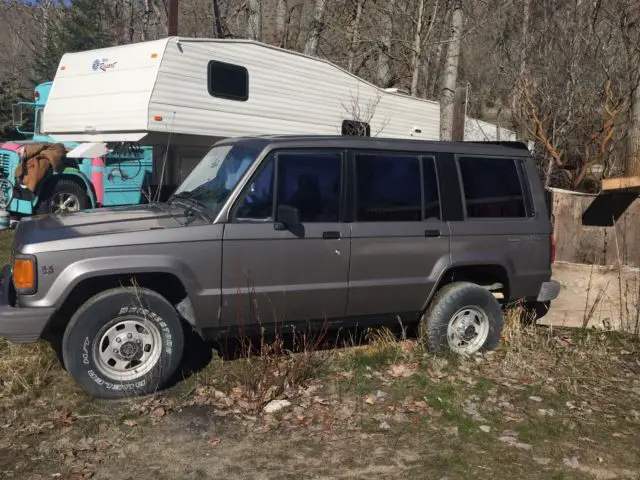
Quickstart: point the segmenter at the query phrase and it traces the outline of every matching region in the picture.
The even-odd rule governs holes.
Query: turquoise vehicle
[[[53,82],[46,82],[36,86],[34,102],[19,102],[13,106],[13,122],[19,132],[29,139],[0,144],[0,209],[4,209],[14,216],[37,214],[73,212],[105,206],[128,205],[142,203],[146,200],[143,192],[149,188],[153,169],[153,152],[152,147],[129,144],[110,145],[110,151],[101,157],[87,158],[65,158],[63,169],[51,172],[38,184],[35,193],[16,184],[15,173],[20,161],[19,151],[26,143],[55,142],[52,138],[42,134],[42,123],[44,108]],[[81,144],[73,142],[62,142],[68,152]],[[25,126],[25,115],[32,118],[33,131],[27,130]]]

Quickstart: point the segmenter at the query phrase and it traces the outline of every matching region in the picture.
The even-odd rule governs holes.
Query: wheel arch
[[[96,195],[91,181],[79,170],[71,168],[66,168],[63,172],[52,175],[44,181],[38,195],[38,203],[46,191],[52,188],[58,182],[62,180],[68,180],[74,182],[85,191],[89,200],[90,208],[96,208]]]
[[[476,263],[471,262],[450,265],[441,272],[435,285],[423,306],[422,312],[425,312],[436,294],[441,288],[455,282],[464,281],[480,285],[494,292],[500,293],[505,300],[509,299],[510,291],[510,284],[508,270],[504,265],[496,262],[478,262]]]
[[[175,307],[182,301],[189,298],[188,292],[183,282],[175,273],[161,270],[152,271],[136,271],[86,276],[67,288],[47,329],[51,333],[62,333],[73,315],[86,301],[103,291],[123,287],[137,287],[151,290],[159,294]],[[180,317],[185,319],[188,323],[193,325],[194,319],[185,317],[177,312]]]

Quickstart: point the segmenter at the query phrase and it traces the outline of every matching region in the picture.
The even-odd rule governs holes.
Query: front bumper
[[[539,302],[549,302],[555,299],[559,296],[561,286],[560,283],[554,280],[550,280],[542,283],[536,300]]]
[[[31,308],[13,307],[9,302],[9,292],[11,277],[9,266],[4,266],[1,271],[0,280],[0,337],[3,337],[14,343],[33,343],[39,340],[49,321],[55,312],[55,308]]]

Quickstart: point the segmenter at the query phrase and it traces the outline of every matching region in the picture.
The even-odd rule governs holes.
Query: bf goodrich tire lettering
[[[174,307],[157,293],[146,289],[118,288],[103,292],[91,298],[76,312],[65,331],[63,342],[63,359],[67,369],[79,385],[93,396],[101,398],[118,398],[126,396],[149,394],[161,388],[175,372],[181,360],[184,342],[182,326]],[[109,361],[119,367],[128,363],[136,354],[138,359],[147,354],[150,363],[139,367],[140,373],[133,369],[127,372],[123,369],[119,372],[116,366],[110,369]],[[132,325],[136,325],[139,332],[145,332],[144,338],[151,338],[149,331],[156,332],[147,352],[143,352],[146,341],[139,340]],[[126,358],[119,348],[127,350],[131,355]],[[104,337],[109,347],[100,349]],[[109,331],[113,332],[109,338],[103,335]],[[121,331],[116,330],[122,325]]]
[[[445,286],[439,290],[424,315],[420,324],[421,336],[430,351],[437,353],[443,353],[447,351],[453,351],[448,336],[451,324],[458,314],[466,309],[480,316],[484,315],[484,319],[487,323],[488,331],[483,343],[467,353],[490,350],[496,348],[499,343],[503,322],[502,310],[499,303],[489,291],[476,284],[464,282],[457,282]]]

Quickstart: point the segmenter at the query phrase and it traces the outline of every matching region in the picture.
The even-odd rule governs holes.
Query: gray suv
[[[352,137],[275,136],[224,140],[214,146],[166,203],[89,210],[71,214],[41,216],[21,221],[15,232],[10,265],[3,268],[0,298],[0,336],[23,343],[62,336],[62,359],[67,370],[90,395],[106,398],[145,394],[162,387],[176,371],[185,348],[185,327],[209,341],[240,326],[309,323],[384,324],[390,322],[418,323],[430,351],[466,354],[495,348],[499,342],[505,304],[520,299],[532,307],[545,306],[559,294],[559,284],[551,280],[554,246],[545,197],[527,148],[519,143],[458,143]]]

